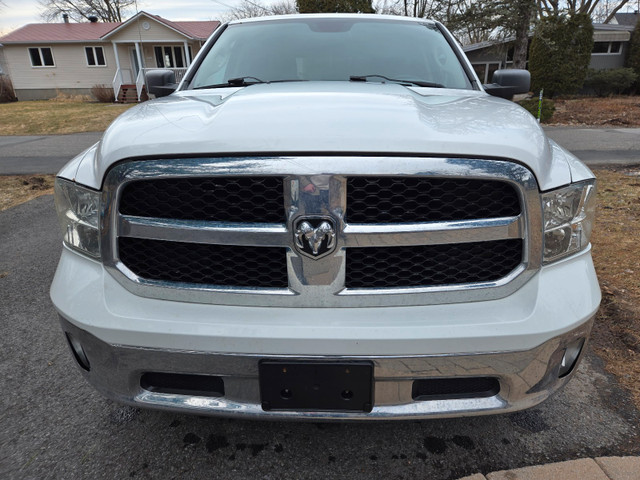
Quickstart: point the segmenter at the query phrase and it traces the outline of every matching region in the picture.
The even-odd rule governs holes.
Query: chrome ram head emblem
[[[304,254],[313,258],[319,258],[329,253],[334,249],[336,242],[336,233],[334,225],[330,219],[322,218],[308,218],[299,220],[296,224],[295,233],[295,244],[299,251]]]

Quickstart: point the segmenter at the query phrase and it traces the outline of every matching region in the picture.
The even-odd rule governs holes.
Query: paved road
[[[84,133],[80,134],[45,136],[0,136],[0,174],[27,174],[46,173],[55,174],[70,159],[99,140],[102,133]],[[640,163],[640,128],[633,129],[556,127],[544,127],[549,136],[570,150],[589,165]]]
[[[587,128],[565,127],[545,127],[544,129],[551,138],[571,152],[590,166],[640,163],[640,128]]]
[[[565,390],[535,409],[515,414],[461,419],[369,424],[351,423],[327,424],[237,421],[132,409],[105,400],[86,384],[73,363],[64,341],[47,294],[61,247],[52,199],[49,195],[0,213],[0,479],[144,478],[180,479],[184,478],[345,479],[375,478],[448,480],[479,472],[483,473],[581,457],[640,454],[640,416],[625,393],[591,352]]]
[[[0,174],[31,174],[42,173],[55,174],[73,157],[98,141],[102,137],[102,132],[64,135],[32,136],[0,136]]]

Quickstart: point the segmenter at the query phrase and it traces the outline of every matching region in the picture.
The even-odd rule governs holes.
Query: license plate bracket
[[[259,364],[259,378],[262,407],[265,411],[277,410],[282,411],[352,411],[371,412],[373,403],[373,363],[366,361],[342,362],[341,363],[317,361],[302,362],[291,362],[275,360],[262,360]]]

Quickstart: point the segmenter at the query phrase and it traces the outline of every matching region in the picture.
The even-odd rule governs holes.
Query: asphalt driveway
[[[103,132],[94,132],[65,135],[21,136],[0,136],[0,174],[4,175],[11,174],[55,174],[72,158],[100,140]]]
[[[377,478],[445,480],[472,474],[582,457],[640,454],[640,415],[613,377],[605,372],[599,359],[590,352],[567,388],[537,408],[515,414],[473,418],[392,423],[337,423],[329,424],[238,421],[133,409],[105,400],[86,384],[71,359],[47,293],[62,246],[51,196],[46,196],[0,213],[0,391],[0,479],[143,478],[182,479],[219,478],[242,479],[253,478],[276,479],[296,478],[341,479]]]

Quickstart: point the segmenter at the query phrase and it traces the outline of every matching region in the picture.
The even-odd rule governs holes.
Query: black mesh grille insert
[[[121,237],[118,239],[120,260],[133,272],[140,277],[151,280],[237,287],[255,287],[288,288],[286,261],[286,249],[277,247],[255,247],[201,244]]]
[[[500,390],[500,386],[499,382],[496,378],[486,377],[470,377],[472,378],[428,379],[418,380],[414,381],[412,389],[412,396],[414,400],[421,401],[444,399],[469,398],[478,398],[489,397],[497,394]]]
[[[283,191],[283,179],[279,177],[189,177],[180,178],[139,180],[132,182],[125,187],[120,201],[119,210],[123,215],[189,220],[226,221],[231,222],[250,222],[285,223]]]
[[[347,249],[346,264],[346,288],[391,288],[417,286],[434,286],[492,281],[498,280],[508,274],[522,262],[522,239],[509,239],[504,240],[458,244],[431,245],[421,246],[351,248]]]
[[[500,181],[457,178],[383,177],[350,177],[347,181],[347,199],[346,222],[351,223],[394,223],[409,222],[450,221],[517,216],[521,211],[518,194],[510,184]]]

